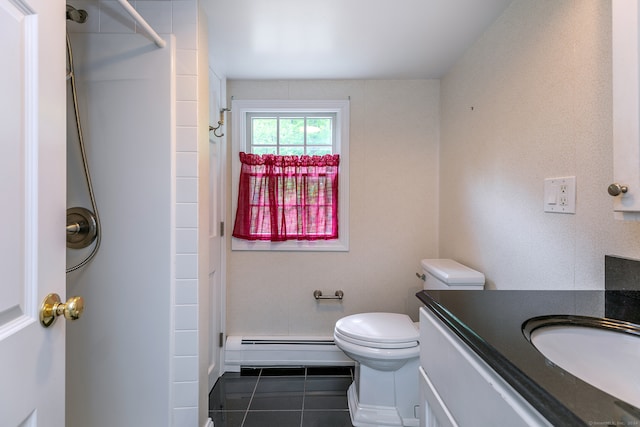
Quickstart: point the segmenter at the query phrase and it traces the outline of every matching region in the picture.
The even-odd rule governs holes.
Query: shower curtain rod
[[[166,43],[146,21],[131,5],[127,0],[117,0],[122,6],[136,22],[138,24],[145,29],[145,30],[151,37],[154,41],[157,46],[162,48],[166,46]]]

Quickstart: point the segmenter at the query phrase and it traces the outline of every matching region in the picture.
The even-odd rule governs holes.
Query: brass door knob
[[[52,293],[45,298],[40,309],[40,318],[41,324],[45,327],[51,326],[55,321],[58,316],[63,316],[68,320],[76,320],[82,315],[84,308],[84,301],[82,297],[76,296],[69,298],[66,303],[62,303],[58,294]]]
[[[612,183],[614,184],[609,185],[608,190],[609,195],[613,196],[617,196],[624,193],[627,193],[628,189],[628,187],[624,185],[621,185],[617,183]]]

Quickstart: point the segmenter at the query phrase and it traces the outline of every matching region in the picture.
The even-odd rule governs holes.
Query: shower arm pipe
[[[117,0],[130,16],[135,20],[137,24],[144,28],[144,29],[151,37],[157,46],[162,48],[166,46],[165,40],[160,37],[157,33],[146,21],[134,8],[127,0]]]

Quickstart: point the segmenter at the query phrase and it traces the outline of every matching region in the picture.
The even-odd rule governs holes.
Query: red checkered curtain
[[[307,156],[258,155],[240,152],[241,168],[238,197],[238,204],[233,233],[234,237],[247,240],[273,241],[300,240],[326,240],[338,238],[338,181],[339,155]]]

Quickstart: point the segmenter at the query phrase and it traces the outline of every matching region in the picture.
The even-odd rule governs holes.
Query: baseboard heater
[[[332,337],[278,336],[229,336],[226,341],[225,356],[226,371],[233,372],[239,372],[242,367],[294,366],[350,366],[355,363],[349,358],[336,346]]]

